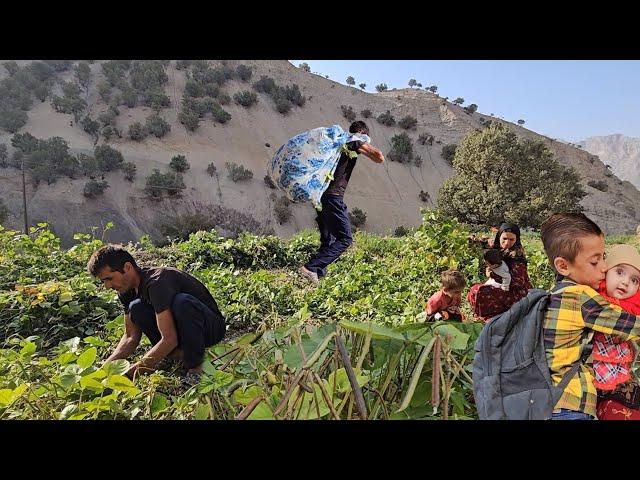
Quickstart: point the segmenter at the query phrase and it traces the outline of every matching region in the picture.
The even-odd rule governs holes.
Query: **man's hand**
[[[490,278],[491,278],[491,276],[492,270],[488,267],[487,266],[485,272],[487,277]]]

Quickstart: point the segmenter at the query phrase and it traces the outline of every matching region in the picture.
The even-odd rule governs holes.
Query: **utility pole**
[[[23,155],[21,163],[22,177],[23,204],[23,208],[24,226],[25,235],[29,235],[29,229],[27,211],[26,191],[25,180],[24,157]]]

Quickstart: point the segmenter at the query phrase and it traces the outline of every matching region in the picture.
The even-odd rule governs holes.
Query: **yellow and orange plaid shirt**
[[[578,284],[566,278],[553,288],[544,322],[544,340],[547,359],[554,385],[558,384],[563,376],[580,357],[582,340],[590,330],[618,336],[628,340],[640,339],[640,318],[626,312],[617,305],[611,304],[589,286]],[[582,364],[576,375],[569,382],[555,408],[561,408],[584,412],[596,416],[597,393],[593,381],[593,366]],[[552,293],[561,289],[558,293]]]

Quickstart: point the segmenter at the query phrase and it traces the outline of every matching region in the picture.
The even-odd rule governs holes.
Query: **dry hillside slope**
[[[340,84],[295,67],[286,61],[228,61],[231,68],[243,62],[255,68],[250,83],[232,79],[222,89],[229,95],[248,89],[262,75],[268,75],[281,85],[298,84],[307,101],[303,107],[295,107],[286,116],[278,113],[267,95],[260,93],[258,103],[247,109],[232,102],[224,107],[233,117],[224,126],[205,119],[195,132],[188,132],[177,119],[185,82],[185,71],[176,69],[174,60],[166,69],[169,81],[165,88],[172,105],[159,114],[172,125],[170,133],[161,140],[151,136],[138,143],[124,137],[111,139],[108,143],[137,165],[137,175],[133,184],[125,180],[120,170],[104,175],[110,186],[98,199],[87,199],[81,194],[86,180],[62,178],[52,185],[29,186],[27,191],[30,222],[48,221],[67,243],[74,233],[112,221],[117,225],[108,235],[112,241],[134,240],[146,233],[159,236],[158,224],[169,215],[217,204],[250,215],[285,238],[303,228],[315,227],[313,207],[309,204],[293,205],[293,218],[282,226],[276,221],[269,189],[264,185],[265,164],[281,144],[298,132],[319,126],[338,123],[346,128],[350,124],[341,114],[340,105],[351,105],[359,116],[362,109],[370,109],[374,116],[368,119],[373,144],[388,153],[392,136],[403,131],[400,127],[385,127],[372,118],[390,109],[396,120],[410,114],[418,120],[417,128],[408,132],[414,141],[414,150],[423,160],[420,168],[391,162],[379,166],[361,155],[344,199],[350,208],[359,207],[367,213],[366,230],[385,234],[400,225],[411,226],[420,224],[420,207],[436,205],[438,188],[453,172],[441,155],[442,146],[459,141],[471,129],[482,128],[481,118],[492,118],[480,113],[468,114],[461,108],[423,90],[404,89],[373,94]],[[562,164],[577,166],[589,195],[583,200],[587,213],[610,233],[633,231],[640,221],[640,192],[629,183],[620,181],[608,171],[596,156],[510,124],[519,135],[544,139]],[[73,116],[54,112],[49,101],[36,101],[21,132],[29,132],[39,138],[59,136],[67,140],[73,151],[90,153],[94,147],[93,138],[72,121]],[[166,171],[170,160],[176,153],[185,155],[191,166],[184,176],[187,188],[180,199],[150,200],[143,193],[146,177],[156,168]],[[0,194],[10,210],[8,225],[19,229],[22,224],[21,178],[17,169],[0,169]],[[87,97],[90,114],[95,117],[107,108],[98,95],[96,85],[103,78],[99,61],[91,64],[92,82]],[[132,122],[144,120],[152,110],[146,107],[129,108],[121,106],[116,125],[125,133]],[[226,175],[225,162],[236,162],[253,171],[253,180],[234,184]],[[606,193],[585,185],[589,180],[603,180],[609,185]],[[416,139],[424,131],[436,137],[433,145],[420,145]],[[219,171],[219,182],[205,172],[212,161]],[[7,143],[11,155],[10,134],[0,131],[0,143]],[[420,190],[428,191],[431,201],[423,202],[419,197]],[[72,72],[64,72],[59,78],[73,79]],[[1,67],[0,76],[7,76]]]

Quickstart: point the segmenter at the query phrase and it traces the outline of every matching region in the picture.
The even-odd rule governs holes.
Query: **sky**
[[[366,91],[375,93],[375,84],[386,83],[389,88],[408,88],[408,80],[414,78],[425,87],[437,85],[439,95],[450,100],[460,97],[465,99],[465,105],[473,103],[478,104],[478,111],[488,116],[492,113],[514,123],[519,119],[526,120],[524,127],[553,138],[576,143],[589,137],[619,134],[640,138],[640,61],[588,60],[584,61],[552,60],[374,60],[290,60],[296,66],[303,62],[309,63],[312,72],[328,75],[330,79],[345,84],[347,76],[353,76],[358,84],[367,83]]]

